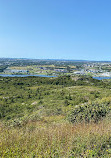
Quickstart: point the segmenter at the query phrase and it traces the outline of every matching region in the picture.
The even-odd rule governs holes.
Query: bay
[[[58,77],[56,76],[43,75],[15,75],[9,74],[11,75],[7,74],[0,74],[1,77],[31,77],[29,76],[33,77],[31,76],[44,77],[51,77],[49,78],[54,77]]]
[[[92,77],[95,79],[100,80],[107,79],[111,79],[111,77],[107,77],[103,76],[104,77]]]

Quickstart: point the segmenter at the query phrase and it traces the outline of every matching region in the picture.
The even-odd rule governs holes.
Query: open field
[[[94,157],[111,157],[111,121],[110,123],[111,115],[111,89],[110,91],[111,84],[110,80],[104,81],[100,81],[93,79],[90,77],[84,77],[72,78],[69,76],[63,76],[65,77],[51,78],[30,77],[22,78],[6,78],[0,77],[0,153],[1,157],[5,158],[16,157],[23,157],[32,158],[36,157],[45,158],[57,158],[61,157],[66,158],[85,157],[89,158]]]

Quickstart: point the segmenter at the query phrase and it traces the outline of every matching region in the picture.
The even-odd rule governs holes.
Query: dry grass
[[[81,157],[110,157],[111,152],[110,151],[111,146],[110,142],[111,136],[111,123],[109,123],[105,121],[103,121],[97,124],[92,123],[88,124],[85,124],[85,123],[73,125],[66,122],[60,123],[54,122],[50,124],[49,124],[45,122],[39,122],[41,121],[37,122],[29,122],[26,126],[19,128],[18,127],[14,128],[11,128],[5,127],[1,122],[0,127],[0,154],[2,158],[7,157],[7,158],[14,157],[18,157],[23,158],[25,157],[30,158],[35,157],[46,158],[61,157],[66,158]]]

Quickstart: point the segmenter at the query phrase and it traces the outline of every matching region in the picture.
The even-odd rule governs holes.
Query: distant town
[[[19,58],[21,59],[9,58],[0,58],[0,74],[4,74],[19,75],[25,74],[32,75],[52,75],[56,76],[67,75],[82,75],[95,76],[100,76],[111,77],[111,62],[109,61],[93,61],[75,60],[59,60],[43,59],[45,60],[39,59],[25,59]]]

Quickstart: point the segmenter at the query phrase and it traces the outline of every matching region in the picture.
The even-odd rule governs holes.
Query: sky
[[[87,60],[111,60],[111,0],[0,0],[0,57],[20,58],[43,59],[64,59]]]

